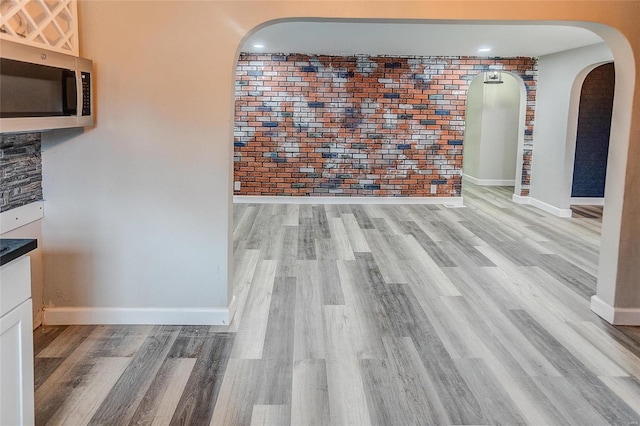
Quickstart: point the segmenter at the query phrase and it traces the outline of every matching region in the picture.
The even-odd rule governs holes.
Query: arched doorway
[[[606,171],[611,125],[611,120],[615,82],[615,72],[613,62],[596,67],[588,74],[582,85],[577,128],[571,194],[571,204],[576,205],[604,205]]]
[[[520,186],[522,170],[522,150],[526,92],[522,80],[519,76],[506,72],[502,72],[502,84],[485,84],[483,74],[478,75],[470,84],[467,99],[465,135],[464,142],[463,175],[466,181],[483,186]],[[515,193],[519,194],[521,190],[517,187]]]
[[[590,30],[602,37],[610,48],[615,58],[620,61],[616,98],[612,120],[611,146],[609,155],[619,167],[614,170],[609,170],[607,183],[609,198],[606,219],[603,220],[602,245],[598,282],[598,295],[593,298],[591,306],[592,310],[611,323],[632,323],[637,321],[637,309],[633,308],[619,307],[616,302],[625,299],[623,306],[635,306],[637,297],[633,290],[636,286],[635,281],[629,282],[626,276],[621,278],[617,276],[618,269],[630,270],[637,269],[637,263],[631,263],[629,259],[622,259],[619,253],[620,248],[632,246],[637,242],[636,236],[622,240],[618,239],[621,228],[622,216],[628,217],[628,213],[622,211],[622,201],[628,201],[625,197],[627,150],[629,146],[628,131],[631,126],[633,114],[626,114],[633,103],[633,90],[627,90],[634,86],[635,70],[630,47],[624,36],[608,27],[599,24],[579,25],[564,24]],[[527,140],[522,147],[528,151],[523,156],[523,166],[527,167],[522,172],[522,191],[518,191],[517,181],[513,200],[527,204],[535,204],[523,199],[531,197],[529,189],[533,186],[529,179],[532,173],[531,157],[532,145]],[[542,187],[566,187],[566,165],[558,176],[547,173],[547,182],[543,182]],[[550,165],[555,167],[558,162],[566,164],[566,155],[560,160],[552,160]],[[551,126],[553,131],[558,134],[563,133],[553,122]],[[531,136],[532,129],[527,129],[527,135]],[[545,162],[546,158],[536,154]],[[542,205],[552,205],[542,201]],[[555,118],[544,117],[550,121]],[[624,298],[620,296],[632,296]]]

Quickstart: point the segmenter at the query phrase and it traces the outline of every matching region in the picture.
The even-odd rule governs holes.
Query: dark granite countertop
[[[37,239],[0,239],[0,265],[3,265],[37,248]]]

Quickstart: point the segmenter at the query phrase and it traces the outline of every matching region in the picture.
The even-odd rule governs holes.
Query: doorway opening
[[[606,174],[615,82],[615,71],[613,62],[595,67],[586,77],[581,88],[575,147],[571,193],[571,206],[600,206],[604,204]]]
[[[519,76],[506,72],[502,72],[502,84],[485,84],[483,74],[476,76],[469,86],[467,101],[463,165],[463,180],[482,186],[509,186],[515,188],[514,193],[519,195],[522,172],[522,160],[523,138],[525,124],[526,94],[524,83]]]
[[[633,55],[625,55],[629,50],[627,44],[624,44],[624,38],[618,35],[607,32],[605,27],[593,26],[581,28],[579,25],[572,26],[567,24],[564,29],[570,28],[584,30],[589,32],[593,35],[597,34],[602,36],[599,41],[605,40],[606,44],[612,48],[613,53],[616,59],[620,57],[618,81],[618,92],[616,98],[615,106],[616,113],[613,114],[612,134],[611,138],[612,142],[609,152],[610,156],[616,164],[626,165],[626,155],[629,142],[625,136],[625,132],[629,127],[631,117],[621,113],[621,105],[632,105],[632,91],[624,91],[620,88],[625,87],[633,86],[635,73],[631,58]],[[592,300],[592,309],[601,316],[611,322],[615,322],[615,316],[616,312],[611,303],[611,288],[615,289],[617,281],[615,274],[616,269],[610,266],[617,264],[618,256],[617,244],[620,242],[614,236],[604,233],[607,237],[602,240],[604,254],[601,259],[600,266],[607,266],[604,268],[599,268],[598,279],[599,286],[598,293],[601,293],[600,288],[600,283],[605,283],[604,287],[607,291],[603,291],[604,303],[598,298],[598,300]],[[531,142],[533,131],[533,126],[528,125],[529,115],[533,121],[533,114],[526,110],[527,123],[526,132],[520,132],[520,135],[525,134],[525,140],[522,145],[523,152],[522,155],[517,154],[517,158],[522,158],[521,170],[516,170],[515,187],[513,200],[516,201],[516,196],[521,199],[530,198],[535,201],[532,195],[530,195],[530,188],[534,185],[531,181],[532,169],[531,157],[533,149]],[[614,229],[620,226],[620,217],[619,212],[621,204],[622,205],[620,201],[624,194],[624,184],[625,180],[624,167],[617,170],[609,170],[607,183],[609,204],[612,204],[612,209],[608,207],[608,217],[611,217],[607,224],[608,228]],[[306,42],[304,35],[314,35],[314,40],[322,40],[326,43],[327,37],[317,37],[310,27],[310,20],[296,24],[304,25],[304,32],[300,32],[301,36],[293,38],[299,43]],[[561,189],[564,193],[567,181],[566,174],[566,170],[567,158],[566,155],[559,160],[564,166],[561,179],[551,175],[554,173],[547,173],[548,177],[552,177],[556,187],[562,185]],[[256,49],[260,49],[264,47],[265,43],[258,43],[256,37],[257,31],[250,37],[245,38],[244,46],[252,46]],[[334,42],[330,45],[340,49],[338,54],[342,55],[349,54],[349,52],[344,52],[344,43],[338,42]],[[557,169],[556,158],[552,158],[547,166],[555,170]],[[316,72],[313,64],[303,66],[306,68],[301,72]],[[442,29],[442,25],[434,25],[433,28],[438,27],[438,39],[447,39],[447,37],[441,37]],[[264,26],[263,29],[279,27],[286,22],[280,22],[276,24]],[[282,40],[292,40],[291,31],[286,31],[282,31],[286,36]],[[546,89],[553,88],[556,81],[550,77]],[[528,109],[531,102],[527,94],[523,97]],[[554,117],[545,116],[551,126],[556,118]],[[269,46],[278,46],[279,38],[273,37],[274,42]],[[370,43],[371,37],[366,37],[367,43],[378,46],[383,44],[377,43]],[[335,36],[341,34],[333,28],[329,33]],[[422,40],[427,39],[430,37],[410,37],[409,39]],[[349,22],[348,29],[351,34],[353,31],[353,22]],[[358,56],[362,53],[369,54],[363,50],[359,48],[355,55]],[[288,51],[287,49],[277,48],[273,50],[279,52]],[[537,204],[554,207],[556,203],[553,205],[542,202]],[[267,121],[271,127],[275,127],[274,121]],[[373,33],[386,34],[386,31],[377,31]],[[460,176],[460,170],[455,170],[454,174]],[[309,108],[318,108],[314,102]],[[573,48],[561,49],[562,52],[571,50]],[[459,33],[459,25],[456,25],[455,31]],[[326,55],[334,54],[333,51],[325,52]],[[457,138],[453,139],[459,146],[460,142]],[[434,52],[435,54],[446,55],[446,53]],[[540,146],[535,149],[543,153]],[[324,154],[329,156],[335,153],[329,152]],[[531,57],[539,57],[540,55],[532,54]],[[302,51],[295,48],[289,51]],[[562,204],[566,202],[563,194]],[[341,37],[340,40],[348,39],[348,37]],[[372,24],[363,20],[363,24]],[[599,303],[599,306],[594,305],[595,301]],[[544,156],[538,156],[545,161]],[[534,203],[524,202],[524,204],[534,204]],[[387,25],[398,24],[399,23],[390,23]],[[422,25],[415,25],[416,29]],[[545,26],[545,30],[552,28]],[[339,24],[336,22],[331,22],[331,24]],[[394,47],[400,44],[394,43]],[[609,214],[612,210],[615,214]],[[261,38],[265,34],[260,34]],[[598,41],[593,41],[593,43],[598,43]],[[529,45],[525,43],[521,46]],[[253,52],[258,55],[261,53]],[[450,49],[450,46],[444,46]],[[531,101],[535,104],[537,101]],[[280,158],[275,156],[271,158]],[[518,28],[522,28],[519,24]],[[555,38],[558,40],[563,38]],[[610,257],[607,253],[611,253]],[[564,81],[559,82],[564,84]],[[294,78],[298,76],[291,76]],[[497,28],[503,27],[502,25]]]

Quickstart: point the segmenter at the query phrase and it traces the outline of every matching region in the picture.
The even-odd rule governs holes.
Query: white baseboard
[[[514,194],[512,196],[512,201],[518,204],[529,205],[540,209],[555,216],[560,217],[567,218],[572,216],[572,212],[571,209],[562,209],[551,205],[536,199],[529,196],[521,196]]]
[[[43,201],[38,201],[19,207],[8,210],[4,212],[0,213],[0,234],[4,234],[35,221],[43,218],[43,208],[44,204]]]
[[[531,200],[529,196],[522,196],[515,194],[513,194],[512,197],[512,201],[515,203],[519,204],[526,205],[530,204],[530,200]]]
[[[170,325],[228,325],[231,319],[230,308],[113,308],[91,307],[61,307],[57,308],[44,308],[43,325],[114,325],[137,324]],[[233,306],[235,311],[235,304],[232,299]]]
[[[609,305],[603,301],[596,295],[591,297],[591,310],[606,321],[613,325],[617,325],[640,326],[640,308],[617,308]]]
[[[515,186],[515,179],[480,179],[464,174],[463,175],[463,181],[465,180],[473,184],[480,186]]]
[[[604,200],[606,200],[602,197],[595,198],[591,197],[572,197],[571,200],[571,205],[586,205],[603,206],[604,204]]]
[[[549,204],[539,200],[530,197],[530,202],[528,203],[532,206],[540,209],[555,216],[560,217],[567,218],[572,216],[572,212],[571,209],[562,209]]]
[[[280,204],[378,204],[434,204],[463,205],[463,197],[326,197],[304,196],[239,196],[237,195],[232,198],[234,203]]]

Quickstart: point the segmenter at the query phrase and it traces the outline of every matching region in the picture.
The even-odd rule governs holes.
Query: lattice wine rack
[[[0,0],[0,38],[20,43],[78,56],[78,36],[77,7],[76,0]]]

